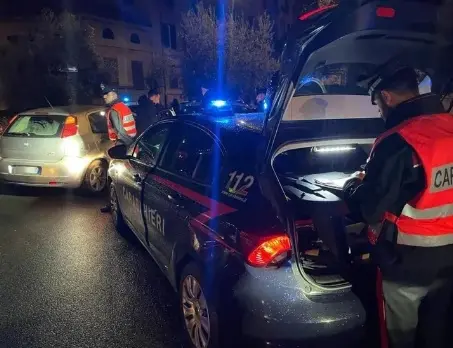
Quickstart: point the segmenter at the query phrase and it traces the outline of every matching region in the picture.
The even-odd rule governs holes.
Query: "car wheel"
[[[107,185],[107,169],[108,171],[107,165],[104,161],[98,160],[94,160],[89,166],[86,172],[84,182],[84,188],[89,192],[93,194],[100,194],[106,191]]]
[[[111,209],[111,213],[112,221],[116,229],[121,235],[126,236],[127,234],[128,229],[123,217],[119,204],[118,198],[117,196],[115,187],[113,183],[111,183],[110,186],[110,191],[109,193]]]
[[[218,336],[218,314],[216,305],[212,295],[210,296],[206,289],[206,283],[203,279],[202,273],[199,267],[194,263],[190,263],[184,269],[181,276],[179,289],[180,305],[181,313],[186,340],[189,346],[193,348],[215,348],[219,347]]]

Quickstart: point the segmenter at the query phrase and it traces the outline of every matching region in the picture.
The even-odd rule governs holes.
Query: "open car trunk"
[[[270,108],[264,124],[263,135],[268,139],[262,166],[264,172],[274,178],[274,170],[287,200],[278,193],[268,193],[280,208],[279,214],[286,224],[297,254],[299,268],[306,279],[324,288],[341,288],[349,285],[352,269],[368,261],[366,226],[349,214],[342,199],[342,191],[345,181],[365,163],[375,138],[384,131],[377,106],[372,105],[368,90],[370,84],[376,77],[391,74],[399,67],[410,67],[415,70],[420,82],[428,77],[431,86],[420,93],[443,91],[441,87],[451,82],[453,74],[449,61],[453,55],[453,47],[450,37],[437,22],[442,8],[431,3],[416,1],[378,1],[341,2],[337,7],[326,11],[318,11],[316,16],[303,16],[294,26],[281,58],[281,68],[269,92]]]
[[[359,267],[369,262],[369,247],[366,234],[367,226],[350,215],[342,199],[342,190],[344,185],[355,171],[361,170],[361,166],[365,162],[373,142],[372,139],[352,139],[324,141],[312,141],[282,148],[281,152],[275,157],[274,168],[294,213],[296,232],[295,240],[297,244],[299,266],[306,278],[321,287],[332,288],[348,286],[355,267]]]

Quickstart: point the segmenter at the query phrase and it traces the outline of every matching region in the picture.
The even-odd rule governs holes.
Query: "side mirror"
[[[129,157],[127,154],[127,149],[126,145],[122,144],[121,144],[113,147],[108,150],[108,154],[110,158],[115,159],[128,159]]]

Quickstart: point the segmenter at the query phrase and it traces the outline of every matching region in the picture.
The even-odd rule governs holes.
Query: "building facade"
[[[77,7],[71,10],[94,29],[96,51],[99,56],[101,69],[110,75],[109,82],[117,87],[122,97],[134,100],[148,91],[149,76],[160,75],[153,87],[158,87],[163,96],[162,101],[182,98],[182,88],[180,68],[180,45],[178,41],[178,31],[181,13],[184,9],[172,1],[146,0],[123,0],[116,4],[114,9],[110,8],[112,2],[93,0],[97,5],[91,7],[87,5]],[[0,23],[0,45],[14,44],[21,40],[28,38],[33,25],[32,20],[39,12],[3,19]]]
[[[110,75],[111,83],[118,88],[122,97],[136,100],[148,90],[150,82],[162,92],[162,102],[170,102],[174,99],[183,100],[181,70],[180,66],[181,56],[181,43],[179,39],[181,15],[196,5],[197,1],[193,0],[120,0],[113,2],[105,0],[80,0],[70,10],[95,29],[95,47],[101,61],[101,68]],[[252,22],[254,18],[266,11],[275,22],[275,38],[283,42],[286,34],[294,20],[297,19],[295,0],[227,0],[227,9],[240,13]],[[10,16],[0,22],[0,44],[12,44],[26,37],[30,27],[30,18],[38,14],[40,9],[44,7],[57,8],[61,2],[54,0],[45,0],[49,2],[33,9],[28,6],[29,14],[25,13],[19,5],[16,17]],[[212,0],[204,0],[205,4],[215,5],[219,2]]]

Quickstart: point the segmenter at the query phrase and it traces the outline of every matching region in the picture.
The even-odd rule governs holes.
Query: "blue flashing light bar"
[[[130,101],[130,98],[128,97],[123,97],[123,101],[127,103],[128,102]]]
[[[215,106],[213,107],[221,108],[226,106],[227,104],[228,103],[224,100],[213,100],[212,102],[211,100],[211,105]]]

